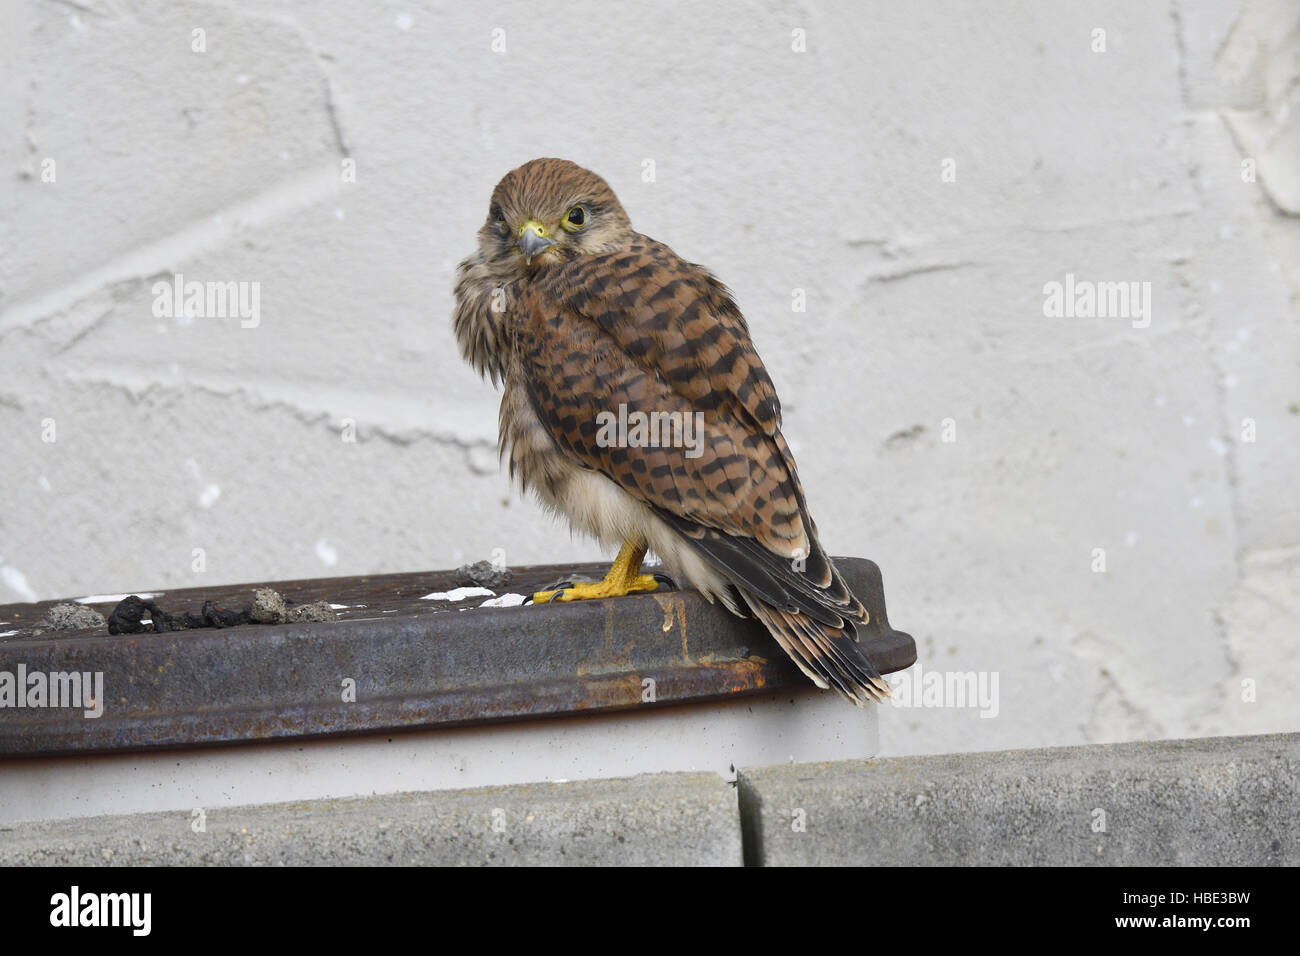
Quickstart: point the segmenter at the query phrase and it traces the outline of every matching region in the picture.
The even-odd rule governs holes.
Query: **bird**
[[[780,401],[731,292],[713,273],[678,256],[668,245],[634,231],[626,211],[604,178],[568,160],[540,157],[511,170],[495,185],[474,252],[457,266],[451,326],[463,357],[481,376],[502,389],[498,449],[512,479],[576,528],[619,553],[600,582],[571,582],[532,595],[533,604],[607,598],[658,590],[660,578],[641,571],[647,552],[655,553],[671,576],[739,616],[757,618],[808,679],[862,707],[893,695],[860,640],[869,616],[821,545],[782,425]]]

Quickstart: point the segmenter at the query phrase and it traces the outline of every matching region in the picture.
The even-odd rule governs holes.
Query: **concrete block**
[[[740,771],[738,782],[748,864],[795,865],[1298,865],[1300,854],[1300,734],[1167,741],[785,766]]]
[[[22,824],[0,831],[0,865],[522,865],[627,866],[740,865],[742,859],[740,827],[734,788],[712,773],[679,773],[595,781],[555,783],[262,805],[225,810],[208,807],[202,814],[203,832],[194,830],[200,816],[193,812],[153,813]]]

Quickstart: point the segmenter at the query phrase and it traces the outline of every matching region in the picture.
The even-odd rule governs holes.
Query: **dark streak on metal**
[[[0,641],[0,670],[104,672],[104,716],[87,720],[80,709],[0,709],[0,756],[138,750],[283,738],[357,734],[425,727],[443,727],[728,699],[788,687],[807,687],[807,682],[763,628],[706,602],[694,591],[539,607],[477,608],[483,597],[455,604],[418,600],[425,593],[451,589],[453,571],[276,582],[269,585],[299,604],[320,600],[355,606],[340,610],[340,621],[117,636],[91,631],[31,631],[55,602],[0,606],[0,620],[20,634]],[[879,570],[864,558],[835,561],[872,616],[861,640],[883,673],[901,670],[916,661],[914,640],[888,625]],[[168,591],[157,600],[171,611],[209,599],[232,606],[248,600],[255,585]],[[604,566],[516,568],[510,589],[525,595],[566,574],[599,578]],[[356,681],[356,703],[342,702],[342,684],[347,677]],[[656,703],[641,703],[644,679],[654,679]]]

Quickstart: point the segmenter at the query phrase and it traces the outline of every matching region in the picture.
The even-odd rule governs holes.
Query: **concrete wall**
[[[0,865],[338,865],[740,865],[779,865],[1053,865],[1196,866],[1295,865],[1300,861],[1300,734],[1036,750],[741,768],[735,787],[708,773],[645,774],[635,777],[232,807],[197,803],[169,812],[21,822],[0,830]]]
[[[495,463],[495,395],[460,362],[448,325],[453,267],[470,249],[498,176],[535,155],[565,155],[606,175],[640,229],[714,269],[734,288],[786,406],[786,427],[827,546],[883,565],[892,619],[918,636],[922,673],[982,673],[995,706],[883,709],[885,753],[929,752],[1292,729],[1300,688],[1300,330],[1300,84],[1300,8],[1289,2],[858,4],[538,5],[89,2],[15,0],[0,17],[0,602],[246,580],[448,567],[502,548],[511,564],[594,558],[598,553],[509,491]],[[259,319],[155,316],[153,284],[177,274],[203,281],[259,283]],[[1105,318],[1046,317],[1044,287],[1069,275],[1091,282],[1150,283],[1150,312]]]

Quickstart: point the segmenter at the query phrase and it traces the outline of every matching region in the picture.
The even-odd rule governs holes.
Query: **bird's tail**
[[[889,687],[857,642],[854,621],[844,617],[840,628],[821,622],[798,610],[775,608],[739,585],[738,590],[753,613],[765,626],[805,675],[823,689],[832,688],[858,706],[863,707],[869,701],[881,702],[892,695]]]

